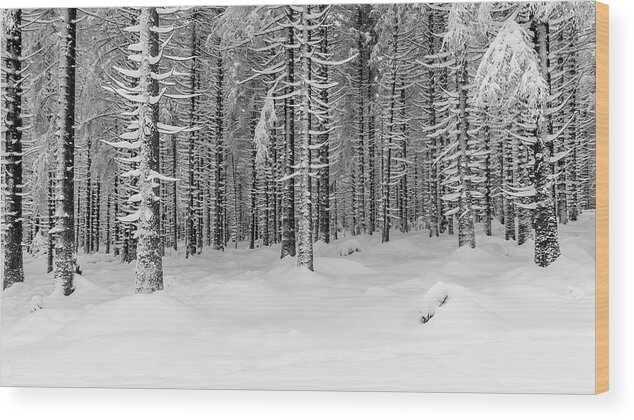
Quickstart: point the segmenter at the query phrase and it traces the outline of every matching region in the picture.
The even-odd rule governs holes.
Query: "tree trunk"
[[[56,225],[54,231],[56,238],[55,273],[55,289],[69,296],[74,290],[73,282],[76,264],[74,252],[75,248],[74,215],[74,165],[75,143],[74,133],[75,113],[75,78],[76,56],[76,23],[77,9],[70,8],[61,10],[62,23],[61,28],[60,81],[59,108],[60,112],[57,152]]]
[[[223,107],[223,93],[224,73],[222,56],[219,55],[217,61],[216,98],[216,136],[215,159],[215,172],[214,189],[215,201],[213,247],[216,250],[224,250],[226,239],[225,224],[226,220],[226,180],[224,168],[225,164],[225,151],[223,127],[224,112]]]
[[[4,18],[3,25],[6,48],[3,52],[5,76],[3,94],[3,106],[5,110],[2,157],[4,161],[3,167],[5,184],[6,206],[3,210],[4,216],[4,258],[3,289],[8,287],[15,283],[24,282],[23,254],[22,245],[23,234],[22,215],[22,89],[21,83],[23,77],[20,59],[22,48],[22,9],[8,9],[3,11]]]
[[[54,235],[52,234],[55,224],[55,180],[53,171],[48,171],[48,192],[47,196],[48,200],[48,239],[47,262],[47,274],[53,272],[54,266]]]
[[[458,138],[460,154],[458,160],[458,171],[461,187],[459,201],[458,224],[458,239],[459,247],[467,245],[475,249],[475,235],[474,216],[472,207],[471,188],[471,176],[470,161],[471,155],[469,149],[469,115],[467,111],[468,82],[467,58],[464,57],[457,76],[457,88],[459,96],[459,115],[458,128],[460,132]]]
[[[392,60],[390,76],[390,97],[388,130],[387,137],[386,154],[384,164],[384,175],[382,196],[383,206],[383,224],[382,243],[389,242],[390,238],[390,229],[391,225],[390,216],[390,186],[392,174],[391,170],[392,154],[392,146],[394,133],[396,89],[397,79],[397,71],[398,67],[396,61],[397,60],[399,36],[399,26],[398,19],[396,16],[393,25],[393,39],[392,46],[394,53]]]
[[[87,140],[86,181],[84,208],[84,254],[91,253],[92,249],[92,205],[93,207],[92,198],[91,169],[91,139],[89,136]]]
[[[300,105],[301,129],[299,172],[299,213],[300,217],[298,227],[298,252],[297,265],[313,271],[313,247],[311,227],[311,214],[310,168],[310,123],[309,118],[310,108],[309,85],[310,77],[309,60],[310,48],[308,34],[308,27],[309,23],[305,11],[301,11],[299,20],[302,33],[302,38],[300,42],[301,71],[300,92],[301,103]]]
[[[249,211],[250,226],[249,227],[249,249],[255,249],[255,242],[257,238],[257,211],[256,207],[257,189],[256,157],[255,132],[256,124],[257,124],[255,111],[253,111],[251,116],[250,133],[252,140],[251,144],[250,159],[251,181],[251,189]]]
[[[111,215],[111,196],[109,193],[106,197],[106,206],[105,223],[106,221],[105,230],[106,235],[105,240],[105,253],[108,254],[110,253],[111,241],[111,225],[110,221]]]
[[[293,97],[285,98],[285,119],[286,123],[285,132],[286,137],[285,142],[285,177],[288,177],[284,182],[282,212],[283,210],[282,223],[282,235],[281,258],[288,256],[295,256],[296,252],[295,223],[295,179],[291,176],[294,172],[295,158],[295,125],[294,121],[295,115],[294,109],[295,105]],[[286,66],[287,76],[285,94],[291,94],[295,82],[294,73],[294,55],[293,46],[296,41],[293,27],[289,26],[287,30]],[[287,20],[293,21],[293,10],[287,6]]]
[[[119,176],[120,175],[116,174],[114,180],[113,193],[114,203],[114,207],[113,212],[115,219],[114,223],[113,240],[113,256],[120,256],[120,249],[121,245],[120,240],[121,225],[117,219],[119,212]]]
[[[319,140],[320,145],[319,152],[319,162],[321,167],[319,171],[319,193],[318,197],[319,203],[319,213],[318,218],[319,222],[318,231],[319,232],[318,239],[325,243],[330,243],[330,147],[329,134],[326,130],[330,127],[320,122],[319,131],[323,133],[319,135]],[[328,52],[328,28],[326,24],[321,27],[321,33],[320,52],[325,56]],[[329,83],[329,74],[327,66],[323,65],[320,68],[320,74],[322,83]],[[329,97],[327,89],[322,89],[321,94],[321,101],[325,104],[329,104]]]
[[[155,176],[158,172],[159,136],[157,125],[159,104],[156,100],[158,93],[158,81],[151,76],[158,73],[158,64],[150,61],[159,54],[158,34],[151,29],[158,26],[158,15],[155,8],[142,8],[139,17],[141,60],[139,67],[139,76],[138,89],[143,98],[138,108],[139,136],[140,143],[139,182],[139,193],[141,200],[139,204],[139,216],[137,232],[137,252],[136,283],[135,292],[141,294],[147,294],[163,289],[163,276],[162,259],[160,253],[160,237],[158,191],[156,184]]]
[[[535,164],[534,172],[536,193],[535,198],[536,205],[534,222],[535,232],[535,252],[534,259],[536,264],[542,267],[548,266],[560,256],[560,248],[558,238],[558,229],[552,193],[550,154],[552,143],[552,129],[547,112],[547,101],[543,102],[541,112],[537,119],[537,127],[535,135],[536,140],[533,149]],[[531,26],[534,36],[534,47],[538,56],[541,75],[550,87],[549,62],[549,43],[548,39],[549,33],[548,23],[540,21],[533,17]]]
[[[172,190],[172,234],[173,247],[174,251],[178,251],[178,209],[177,205],[178,201],[178,196],[177,183],[173,181]],[[176,179],[177,171],[176,167],[178,158],[176,136],[172,136],[172,178]]]

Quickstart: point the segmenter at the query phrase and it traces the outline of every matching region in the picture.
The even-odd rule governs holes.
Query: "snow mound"
[[[424,297],[420,311],[421,317],[421,322],[424,323],[428,322],[434,315],[437,308],[445,304],[448,298],[448,290],[447,286],[443,281],[439,281],[429,288]]]
[[[59,334],[61,338],[65,337],[74,340],[100,336],[133,335],[143,332],[158,332],[165,334],[172,332],[177,332],[181,333],[194,330],[204,330],[204,318],[192,307],[182,303],[171,297],[163,291],[158,291],[151,294],[135,294],[93,306],[83,312],[80,317],[73,319]]]
[[[40,295],[34,295],[30,300],[30,312],[35,312],[39,310],[44,308],[45,304],[42,296]]]
[[[361,247],[358,241],[354,239],[350,239],[342,242],[339,246],[337,251],[339,256],[347,256],[353,253],[357,252],[361,252]]]
[[[42,255],[46,253],[48,249],[48,238],[43,235],[41,230],[36,233],[36,234],[31,243],[29,252],[30,252],[32,256],[36,257]]]

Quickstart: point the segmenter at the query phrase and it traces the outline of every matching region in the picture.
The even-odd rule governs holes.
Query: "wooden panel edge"
[[[609,387],[609,218],[609,8],[607,4],[596,2],[596,9],[596,266],[595,289],[595,394],[608,391]]]

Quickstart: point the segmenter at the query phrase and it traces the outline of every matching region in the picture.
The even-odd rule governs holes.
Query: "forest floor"
[[[135,265],[121,263],[109,254],[79,255],[83,276],[77,277],[76,290],[69,298],[52,294],[52,275],[45,275],[46,258],[26,258],[26,283],[12,286],[1,294],[1,385],[273,389],[582,393],[594,392],[594,213],[586,212],[578,221],[561,227],[562,257],[545,270],[532,264],[532,241],[521,247],[502,240],[502,226],[496,226],[494,237],[477,236],[477,249],[457,249],[457,237],[429,238],[427,231],[404,234],[393,232],[390,243],[381,244],[379,235],[357,237],[363,251],[342,258],[336,251],[343,238],[328,245],[316,244],[315,273],[296,268],[294,258],[279,259],[279,246],[253,250],[206,251],[187,260],[180,252],[164,257],[165,290],[151,295],[133,295]],[[445,282],[450,297],[429,322],[421,324],[419,310],[425,292],[438,281]],[[33,295],[41,295],[44,308],[31,313]]]

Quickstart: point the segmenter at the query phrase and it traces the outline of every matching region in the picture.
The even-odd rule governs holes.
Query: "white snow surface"
[[[448,298],[448,290],[447,286],[443,281],[439,281],[429,288],[429,290],[424,295],[420,311],[421,318],[421,322],[426,323],[434,316],[437,308],[445,304]]]
[[[337,251],[343,239],[315,247],[315,273],[297,267],[295,258],[279,259],[279,246],[220,251],[207,250],[186,260],[181,252],[164,257],[165,290],[149,295],[134,295],[134,264],[121,263],[109,254],[78,256],[84,273],[76,279],[75,292],[68,297],[52,293],[52,275],[46,275],[46,256],[25,260],[26,282],[10,287],[1,294],[1,385],[64,386],[280,389],[577,393],[594,392],[594,214],[586,211],[579,220],[560,227],[562,256],[546,270],[533,265],[532,241],[519,248],[503,240],[502,226],[496,225],[493,238],[478,234],[476,249],[456,248],[457,237],[429,238],[427,230],[405,234],[394,231],[390,243],[381,244],[380,234],[356,237],[364,251],[341,259]],[[419,312],[426,292],[442,281],[450,297],[430,321],[422,325]],[[40,309],[31,313],[33,303],[42,304]]]
[[[348,239],[340,242],[340,243],[337,249],[338,255],[343,256],[347,256],[352,254],[356,252],[361,252],[361,246],[358,240],[354,239]]]

